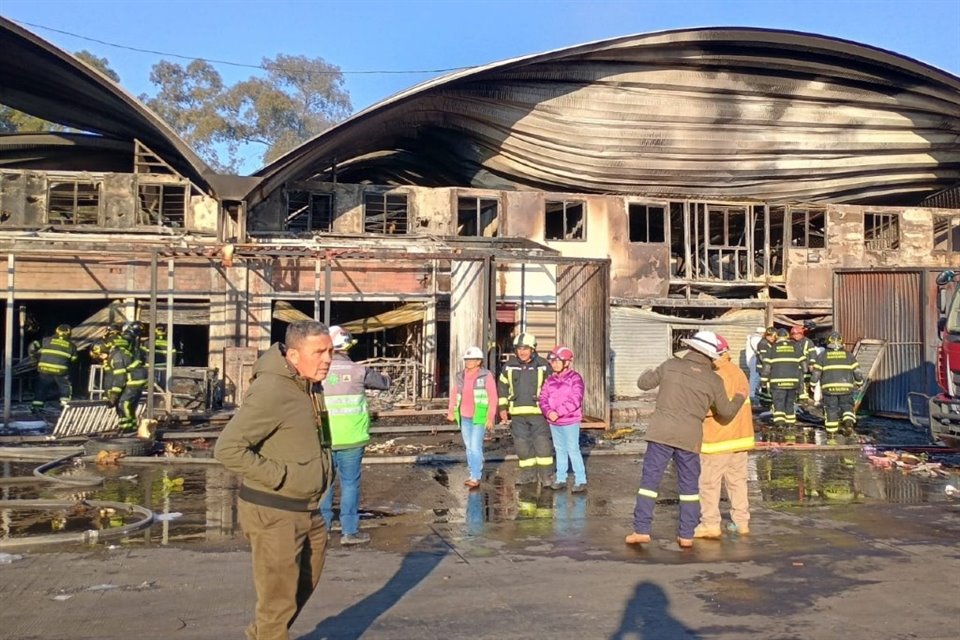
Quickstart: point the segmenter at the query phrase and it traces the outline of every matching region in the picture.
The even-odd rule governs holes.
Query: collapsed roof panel
[[[960,179],[960,78],[905,57],[847,41],[793,32],[755,29],[719,28],[676,31],[619,38],[492,64],[429,81],[371,107],[295,149],[255,174],[264,178],[251,204],[287,180],[314,177],[342,182],[610,193],[641,193],[680,197],[758,198],[769,202],[818,201],[859,203],[914,204]]]
[[[145,106],[108,78],[79,60],[5,18],[0,17],[0,98],[0,103],[38,117],[76,129],[132,143],[134,139],[140,140],[183,175],[209,193],[212,189],[209,179],[213,172],[177,134]],[[8,153],[16,154],[9,144],[0,149],[0,157],[9,159]]]

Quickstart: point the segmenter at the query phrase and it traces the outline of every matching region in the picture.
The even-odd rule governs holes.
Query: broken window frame
[[[695,204],[695,212],[696,247],[699,255],[696,264],[697,276],[703,280],[726,281],[748,281],[752,279],[753,269],[748,257],[752,254],[752,239],[750,231],[752,219],[750,206],[745,204],[704,202]],[[737,231],[732,220],[733,215],[742,219],[742,228],[737,237]],[[733,266],[733,272],[724,266]]]
[[[668,217],[670,213],[670,204],[641,201],[627,202],[626,212],[627,220],[627,232],[628,242],[635,244],[654,244],[659,245],[668,244],[669,233],[667,227]],[[659,224],[651,214],[651,210],[659,210]],[[659,231],[659,236],[655,233]]]
[[[899,251],[901,239],[900,213],[896,212],[863,212],[863,236],[865,249],[871,251]]]
[[[98,226],[103,224],[103,212],[102,181],[88,178],[80,178],[69,176],[48,176],[46,188],[47,199],[45,213],[45,220],[47,224],[54,226]],[[65,189],[59,188],[67,185],[71,186],[68,197]],[[54,218],[54,208],[62,214]],[[95,211],[91,220],[91,207],[95,207]]]
[[[587,238],[586,228],[587,214],[587,203],[583,200],[557,200],[547,199],[544,203],[544,241],[557,242],[585,242]],[[557,217],[559,212],[561,221],[561,237],[556,237],[548,235],[554,227],[550,220],[551,216]],[[579,225],[576,219],[572,219],[576,208],[580,208]]]
[[[455,235],[460,237],[499,238],[500,222],[500,201],[498,197],[463,195],[458,194],[456,199],[457,213]],[[483,224],[484,215],[493,206],[493,217]],[[470,213],[473,217],[471,221],[465,219]],[[471,222],[474,233],[468,233]],[[472,212],[469,205],[473,205]]]
[[[787,207],[787,226],[790,230],[789,247],[797,249],[826,249],[827,219],[827,212],[825,207]],[[822,224],[815,224],[818,218]],[[798,227],[801,232],[797,233]]]
[[[305,189],[290,189],[284,191],[285,211],[283,222],[283,232],[298,235],[333,232],[333,225],[335,217],[334,200],[334,194],[326,192],[318,192]],[[306,195],[306,203],[295,211],[291,211],[294,205],[292,196],[302,197]],[[307,221],[304,225],[297,224],[295,229],[291,229],[291,222],[301,217]]]
[[[933,226],[932,241],[932,252],[940,254],[960,254],[960,216],[945,214],[933,214],[932,219]],[[939,230],[938,226],[943,226]]]
[[[363,212],[364,232],[391,235],[405,235],[410,227],[409,197],[406,192],[390,192],[368,191],[363,194]]]
[[[185,180],[181,182],[154,181],[147,179],[137,179],[137,225],[143,227],[155,227],[185,230],[187,226],[187,213],[190,206],[191,190],[191,183]],[[145,207],[145,199],[149,197],[157,198],[159,205],[153,214]],[[180,190],[180,196],[175,195],[176,190]],[[154,190],[153,194],[148,192]]]

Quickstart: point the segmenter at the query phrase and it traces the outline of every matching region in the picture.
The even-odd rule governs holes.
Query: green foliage
[[[120,77],[110,66],[107,58],[99,57],[92,53],[86,50],[81,50],[74,53],[75,57],[101,73],[111,80],[116,83],[120,83]]]
[[[153,66],[150,80],[158,89],[156,96],[142,99],[213,166],[224,171],[238,171],[240,148],[247,144],[263,145],[263,162],[269,162],[303,142],[317,135],[348,115],[352,109],[340,69],[320,59],[280,54],[273,59],[263,59],[262,66],[267,69],[266,77],[251,77],[226,88],[219,73],[206,61],[195,61],[186,66],[163,61]],[[215,150],[226,148],[227,160],[222,162]]]

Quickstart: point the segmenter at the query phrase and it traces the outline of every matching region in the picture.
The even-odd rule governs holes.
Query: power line
[[[49,31],[115,48],[167,57],[193,61],[201,61],[216,64],[269,71],[280,68],[276,65],[270,66],[191,56],[123,45],[102,40],[47,26],[24,21],[13,20],[19,24]],[[401,70],[314,71],[309,72],[314,74],[329,74],[356,75],[444,73],[468,69],[473,67],[456,67],[441,69]]]

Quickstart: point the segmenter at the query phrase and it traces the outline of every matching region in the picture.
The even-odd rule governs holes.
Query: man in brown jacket
[[[633,532],[624,539],[629,544],[650,543],[653,513],[661,480],[669,461],[673,460],[677,472],[680,508],[677,543],[683,548],[692,548],[694,532],[700,516],[698,485],[700,473],[699,453],[703,436],[702,426],[704,417],[711,408],[721,420],[728,421],[734,417],[747,397],[748,388],[739,389],[732,399],[728,398],[722,379],[713,371],[712,362],[719,356],[717,335],[709,331],[699,331],[691,338],[682,340],[691,350],[681,358],[673,358],[662,363],[657,369],[644,372],[638,380],[638,387],[644,391],[660,386],[655,409],[646,432],[647,448],[644,458],[640,484],[634,512]]]
[[[329,433],[320,383],[327,375],[334,350],[327,327],[319,322],[303,321],[289,324],[283,344],[277,342],[255,363],[252,382],[237,413],[225,427],[216,444],[214,455],[226,468],[243,476],[238,503],[239,523],[251,546],[254,579],[257,598],[255,617],[246,630],[248,640],[288,640],[288,630],[318,584],[324,561],[327,537],[324,521],[317,509],[321,498],[331,485],[333,478]]]
[[[720,508],[721,488],[725,484],[730,503],[730,516],[740,535],[749,534],[749,515],[747,476],[748,471],[748,451],[754,449],[755,441],[752,409],[748,398],[732,420],[726,423],[719,421],[712,411],[703,422],[703,440],[700,457],[701,471],[699,484],[701,511],[700,522],[693,533],[695,538],[721,538],[721,515]],[[719,356],[714,362],[714,366],[723,383],[728,396],[733,396],[739,390],[749,386],[749,382],[740,367],[732,361],[726,339],[717,335]]]

